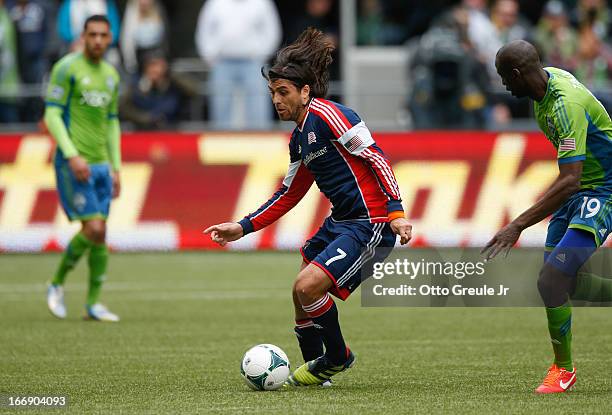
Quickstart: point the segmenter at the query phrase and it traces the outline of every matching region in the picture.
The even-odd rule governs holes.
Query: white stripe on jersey
[[[316,100],[313,100],[313,107],[326,115],[327,115],[327,119],[334,127],[339,137],[343,135],[347,131],[349,130],[350,126],[346,126],[343,122],[329,105],[324,104]]]
[[[381,170],[383,174],[387,180],[388,184],[393,196],[399,199],[400,195],[398,185],[388,164],[379,153],[369,149],[366,149],[364,152],[368,158],[372,159]]]
[[[368,215],[368,219],[371,221],[372,217],[371,219],[369,208],[367,204],[366,203],[363,193],[360,186],[355,174],[350,165],[348,161],[345,157],[341,150],[337,147],[342,145],[336,142],[338,141],[332,141],[332,144],[334,144],[334,147],[338,152],[345,162],[355,181],[356,186],[358,189],[363,203],[366,211]]]

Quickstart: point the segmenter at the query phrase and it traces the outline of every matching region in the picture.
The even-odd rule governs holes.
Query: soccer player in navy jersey
[[[361,267],[373,257],[376,247],[394,247],[398,234],[403,245],[411,239],[412,226],[405,219],[398,186],[389,162],[374,140],[365,124],[354,111],[344,106],[324,99],[328,86],[328,67],[332,61],[333,46],[321,31],[309,27],[295,42],[280,51],[273,66],[265,72],[272,100],[280,119],[297,123],[289,141],[290,164],[280,189],[260,208],[237,223],[224,223],[212,226],[205,230],[217,244],[223,245],[272,224],[296,205],[315,182],[332,204],[332,212],[314,236],[307,241],[300,250],[303,257],[302,266],[293,286],[293,297],[296,325],[295,330],[305,363],[297,369],[288,380],[288,384],[298,386],[326,384],[333,375],[352,367],[355,357],[346,345],[339,325],[338,310],[330,294],[344,300],[361,284]]]

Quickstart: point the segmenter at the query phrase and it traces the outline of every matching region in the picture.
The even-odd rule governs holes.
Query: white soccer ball
[[[254,390],[275,390],[280,388],[288,378],[290,373],[290,364],[287,356],[284,351],[275,345],[267,344],[260,344],[249,349],[245,354],[242,360],[241,367],[241,373],[247,385]]]

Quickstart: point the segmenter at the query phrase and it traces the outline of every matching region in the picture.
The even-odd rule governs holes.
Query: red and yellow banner
[[[202,232],[205,227],[218,222],[237,220],[263,203],[281,183],[288,164],[288,134],[278,133],[252,134],[230,133],[183,134],[179,133],[136,133],[123,135],[122,196],[113,202],[108,223],[108,241],[116,250],[164,250],[217,248]],[[422,246],[480,246],[511,218],[533,204],[558,173],[554,150],[541,134],[505,134],[474,132],[427,132],[423,133],[379,133],[374,136],[392,163],[401,190],[405,208],[414,226],[415,243]],[[68,223],[58,203],[52,162],[53,141],[43,135],[0,135],[0,251],[37,251],[61,249],[80,225]],[[232,245],[229,249],[292,249],[300,246],[318,227],[331,207],[314,185],[298,206],[275,224]],[[519,242],[525,246],[539,246],[543,244],[547,224],[542,223],[526,231]]]

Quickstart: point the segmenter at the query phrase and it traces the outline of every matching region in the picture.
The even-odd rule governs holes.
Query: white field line
[[[167,283],[160,284],[152,283],[120,282],[114,283],[110,282],[104,285],[103,290],[107,292],[113,292],[121,296],[129,296],[130,301],[171,300],[218,300],[284,298],[290,296],[290,288],[278,288],[247,290],[209,290],[199,284],[171,285]],[[28,284],[0,284],[0,302],[39,300],[39,295],[44,296],[46,289],[46,284],[36,283]],[[87,283],[69,283],[65,289],[66,294],[81,292],[87,289]],[[30,294],[36,294],[35,298]]]

